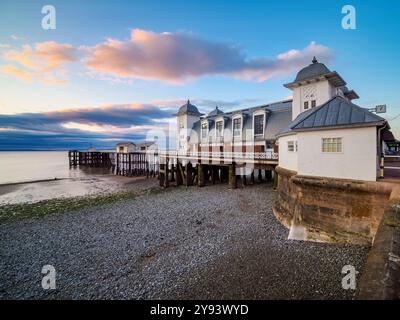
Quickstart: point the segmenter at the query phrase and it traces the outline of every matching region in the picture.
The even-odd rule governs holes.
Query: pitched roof
[[[136,144],[132,142],[120,142],[115,145],[117,146],[128,145],[132,145],[136,146]]]
[[[379,125],[385,123],[385,119],[362,108],[352,103],[340,96],[335,96],[318,107],[307,111],[302,114],[291,123],[290,129],[294,131],[301,130],[309,130],[328,127],[347,126],[353,127],[360,126],[368,126]]]

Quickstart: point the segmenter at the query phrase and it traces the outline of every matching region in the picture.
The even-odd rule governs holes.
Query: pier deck
[[[205,185],[209,182],[213,184],[217,182],[228,182],[229,188],[236,188],[239,179],[243,185],[247,184],[249,179],[250,183],[254,183],[257,178],[258,181],[269,180],[274,180],[275,186],[277,182],[277,176],[275,173],[275,168],[278,164],[278,154],[270,151],[266,152],[191,152],[183,154],[175,151],[170,151],[154,152],[154,151],[122,153],[108,152],[99,152],[71,150],[68,153],[70,167],[94,167],[109,168],[115,175],[132,176],[158,176],[161,187],[169,187],[171,183],[188,186],[197,185],[201,187]]]

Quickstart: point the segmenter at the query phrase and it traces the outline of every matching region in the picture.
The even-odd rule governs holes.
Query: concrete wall
[[[335,242],[344,242],[368,245],[372,243],[389,198],[392,186],[388,183],[313,177],[299,176],[295,172],[277,167],[277,171],[279,179],[278,186],[278,196],[273,210],[276,216],[286,227],[304,229],[304,240],[311,240]]]
[[[377,140],[375,127],[370,127],[366,128],[341,129],[307,132],[298,132],[298,174],[302,175],[348,179],[371,181],[376,181],[376,171],[377,165],[376,146]],[[339,153],[322,153],[322,138],[332,138],[341,136],[343,152]],[[282,163],[283,167],[293,170],[293,166],[287,167]]]
[[[288,141],[294,141],[295,144],[297,140],[297,135],[287,135],[289,136],[284,136],[279,138],[279,166],[289,170],[297,171],[298,169],[298,152],[294,151],[295,152],[289,152],[287,148],[287,145]]]

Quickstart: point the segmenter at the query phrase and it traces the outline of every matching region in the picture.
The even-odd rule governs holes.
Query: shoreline
[[[62,180],[71,179],[73,178],[58,178],[57,177],[50,179],[51,178],[45,179],[31,180],[15,182],[1,183],[0,182],[0,187],[5,187],[19,185],[34,183],[48,182],[53,181],[57,181]]]
[[[86,174],[88,175],[74,177],[50,179],[40,179],[32,181],[13,183],[0,184],[0,206],[9,205],[20,205],[26,203],[34,203],[46,200],[65,198],[71,198],[83,196],[94,196],[104,194],[109,194],[128,191],[138,191],[152,186],[156,184],[155,179],[143,177],[127,177],[108,174]]]

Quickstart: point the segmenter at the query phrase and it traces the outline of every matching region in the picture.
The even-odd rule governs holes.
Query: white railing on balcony
[[[194,152],[189,152],[183,153],[185,152],[171,151],[162,151],[158,153],[163,156],[176,157],[185,157],[203,159],[201,158],[208,159],[212,159],[216,160],[220,159],[222,160],[226,159],[249,160],[278,160],[278,154],[272,151],[260,152],[222,152],[214,151],[206,152],[208,151]]]

